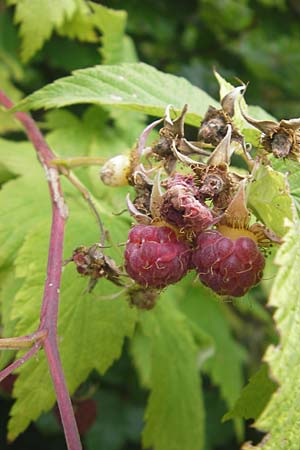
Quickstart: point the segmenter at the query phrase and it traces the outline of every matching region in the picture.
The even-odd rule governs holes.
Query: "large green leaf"
[[[245,357],[245,351],[233,338],[227,318],[226,306],[221,299],[214,294],[211,290],[198,283],[191,284],[190,281],[186,288],[185,295],[180,300],[180,306],[185,313],[197,327],[211,337],[214,347],[210,349],[202,369],[205,372],[211,377],[213,383],[219,387],[223,398],[230,409],[234,406],[235,402],[239,396],[243,383],[242,367]],[[242,425],[240,420],[235,420],[235,427],[238,437],[242,438]]]
[[[151,369],[149,379],[151,391],[145,416],[146,424],[143,434],[143,442],[146,448],[152,447],[156,450],[203,450],[204,441],[204,416],[199,376],[196,361],[197,348],[186,319],[183,314],[179,311],[174,303],[174,299],[164,294],[154,309],[141,315],[140,322],[142,331],[147,338],[151,361]]]
[[[243,382],[242,369],[242,365],[245,355],[243,348],[233,339],[228,321],[226,317],[226,308],[221,299],[216,297],[210,290],[199,284],[197,285],[190,285],[186,292],[186,297],[180,301],[180,306],[185,313],[198,327],[206,332],[213,340],[215,348],[214,353],[206,362],[203,369],[210,374],[214,383],[220,386],[221,392],[224,399],[230,408],[233,406],[240,393]]]
[[[26,109],[50,108],[82,103],[90,103],[104,105],[110,105],[143,112],[150,115],[163,116],[166,105],[171,104],[180,111],[186,102],[189,106],[189,112],[187,116],[187,123],[197,126],[200,119],[206,111],[209,105],[217,105],[217,103],[202,90],[192,85],[183,78],[163,73],[150,66],[140,63],[125,63],[120,65],[108,66],[101,66],[75,71],[73,75],[59,80],[37,91],[18,104],[17,108]]]
[[[7,266],[15,263],[17,279],[3,284],[3,293],[8,297],[2,304],[3,321],[5,334],[10,333],[17,335],[30,333],[37,327],[45,277],[51,215],[48,189],[43,171],[30,144],[24,143],[16,143],[0,140],[0,155],[5,168],[17,178],[5,183],[0,194],[1,214],[2,218],[0,232],[2,265]],[[61,339],[60,349],[69,388],[72,393],[94,367],[102,374],[120,354],[124,337],[132,334],[137,312],[130,308],[121,297],[113,302],[109,300],[101,300],[101,296],[109,295],[120,290],[105,281],[101,281],[92,294],[85,294],[88,280],[79,276],[74,267],[70,265],[64,269],[59,322],[59,332]],[[9,435],[12,440],[43,412],[53,405],[55,398],[45,359],[41,351],[38,358],[28,362],[20,371],[14,394],[17,399],[12,410],[12,417],[9,428]],[[84,201],[75,194],[75,189],[66,181],[62,179],[70,214],[67,226],[65,248],[65,259],[71,255],[74,248],[82,244],[89,245],[98,240],[99,230]],[[101,204],[96,204],[104,223],[115,243],[125,242],[129,223],[125,219],[116,217],[108,213],[109,209],[105,197]],[[121,253],[120,249],[113,248],[106,250],[119,260]],[[69,123],[73,122],[68,115]]]
[[[70,392],[74,392],[78,385],[85,380],[89,373],[94,368],[103,373],[120,354],[124,338],[133,334],[136,317],[136,311],[130,308],[124,298],[113,300],[102,300],[101,296],[110,294],[120,288],[111,288],[110,283],[102,280],[91,295],[86,293],[87,279],[80,277],[72,264],[64,269],[63,277],[59,321],[60,350],[65,374]],[[11,313],[12,318],[16,321],[15,334],[26,334],[32,332],[37,326],[45,276],[49,230],[47,224],[40,222],[28,234],[16,260],[16,275],[24,281],[15,297]],[[44,355],[40,353],[38,359],[31,360],[19,370],[19,376],[14,389],[15,402],[11,412],[11,419],[9,425],[9,438],[13,439],[44,411],[50,409],[56,401]],[[74,248],[81,244],[90,244],[96,241],[98,232],[96,226],[85,217],[73,204],[71,209],[72,213],[67,226],[65,257],[70,256]],[[128,226],[121,219],[115,224],[108,223],[109,217],[105,222],[115,240],[123,239]]]
[[[300,398],[300,384],[299,375],[300,353],[298,349],[300,329],[300,286],[299,282],[300,260],[300,243],[299,238],[300,228],[298,223],[286,235],[284,244],[279,250],[276,257],[276,262],[280,267],[273,285],[269,305],[276,308],[274,318],[280,337],[279,347],[269,346],[264,358],[269,365],[272,376],[279,383],[279,388],[273,395],[269,403],[255,424],[257,428],[268,432],[268,436],[256,448],[261,448],[265,450],[276,450],[280,448],[291,450],[299,450],[300,430],[299,426],[300,416],[299,406]],[[244,444],[244,449],[254,448],[248,444]]]
[[[283,174],[273,170],[270,166],[265,166],[261,165],[254,175],[254,179],[248,189],[248,205],[254,212],[259,219],[268,227],[281,237],[286,233],[287,229],[286,219],[292,221],[294,217],[293,206],[293,202],[289,192],[289,189],[286,177]]]

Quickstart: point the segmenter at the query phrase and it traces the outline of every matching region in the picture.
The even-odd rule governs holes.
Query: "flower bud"
[[[100,171],[100,177],[103,183],[109,186],[116,187],[128,185],[128,176],[130,172],[130,160],[129,156],[125,155],[118,155],[108,160],[103,166]]]

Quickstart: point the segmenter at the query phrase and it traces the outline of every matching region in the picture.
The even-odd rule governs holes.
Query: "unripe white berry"
[[[128,185],[128,177],[130,169],[130,160],[129,156],[125,155],[118,155],[108,160],[103,166],[100,171],[100,177],[103,183],[109,186],[115,187]]]

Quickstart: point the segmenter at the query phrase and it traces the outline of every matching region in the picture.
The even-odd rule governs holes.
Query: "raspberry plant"
[[[120,357],[125,339],[130,340],[130,353],[143,386],[150,391],[142,437],[142,447],[157,450],[201,450],[206,448],[205,410],[199,370],[217,387],[228,411],[223,420],[233,419],[237,440],[243,441],[243,419],[254,419],[256,428],[267,433],[260,443],[245,443],[242,448],[281,448],[298,449],[298,381],[297,373],[299,249],[298,235],[299,119],[276,120],[261,109],[246,106],[246,85],[234,87],[215,72],[220,88],[220,104],[184,79],[163,73],[148,65],[137,62],[124,31],[126,16],[124,12],[111,10],[92,2],[60,2],[55,15],[45,14],[46,1],[34,2],[42,11],[40,24],[33,39],[32,17],[26,0],[16,2],[16,18],[21,25],[23,59],[27,60],[40,48],[55,28],[61,35],[80,36],[83,40],[97,42],[97,31],[101,31],[102,65],[79,70],[44,87],[14,105],[5,91],[0,93],[0,103],[6,111],[0,148],[2,185],[0,238],[1,246],[1,380],[17,373],[12,394],[14,398],[7,438],[12,441],[45,411],[52,409],[56,400],[68,448],[74,450],[81,448],[77,424],[89,450],[97,408],[92,398],[76,400],[76,393],[93,370],[102,375]],[[267,305],[275,308],[274,319],[280,342],[267,348],[262,366],[244,388],[243,372],[248,350],[234,339],[233,332],[242,334],[245,311],[271,328],[269,315],[258,299],[269,297]],[[83,428],[79,418],[80,406],[91,404],[92,418]],[[44,114],[40,129],[27,111],[54,109]],[[20,132],[20,124],[29,141],[14,141],[12,132]],[[64,108],[75,104],[87,104],[83,113]],[[186,124],[194,127],[195,135],[186,134]],[[144,115],[156,117],[149,124]]]

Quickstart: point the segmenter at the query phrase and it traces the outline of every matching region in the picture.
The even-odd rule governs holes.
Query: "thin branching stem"
[[[31,348],[30,350],[21,357],[16,360],[10,364],[4,369],[0,371],[0,382],[3,380],[14,371],[22,365],[27,361],[39,351],[43,343],[42,341],[37,341]]]
[[[102,157],[80,156],[81,157],[63,158],[56,158],[52,160],[52,165],[59,167],[64,167],[69,169],[78,167],[89,166],[95,166],[93,165],[99,166],[104,164],[106,160],[106,159]]]
[[[29,348],[33,346],[36,342],[41,341],[46,337],[47,331],[42,329],[37,331],[36,332],[29,335],[22,336],[9,338],[1,338],[0,341],[0,350],[16,350],[20,349]]]
[[[96,207],[95,203],[89,191],[81,182],[74,173],[64,167],[59,167],[60,172],[65,176],[82,195],[85,200],[88,204],[96,220],[100,230],[100,235],[99,244],[103,247],[105,242],[106,236],[105,230],[101,219]]]

